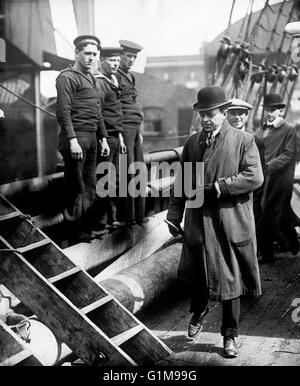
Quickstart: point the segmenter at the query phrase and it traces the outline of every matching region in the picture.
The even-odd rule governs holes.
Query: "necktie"
[[[208,147],[212,144],[213,140],[213,133],[207,133],[207,136],[206,143]]]

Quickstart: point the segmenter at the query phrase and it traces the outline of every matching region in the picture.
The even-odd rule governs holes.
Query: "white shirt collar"
[[[211,138],[215,138],[218,133],[220,132],[221,128],[220,126],[218,129],[210,133],[207,133],[206,134],[208,137],[208,134],[211,134]]]
[[[267,126],[274,126],[275,128],[279,128],[277,127],[281,126],[282,123],[284,119],[283,117],[278,117],[273,121],[271,122],[267,121]]]

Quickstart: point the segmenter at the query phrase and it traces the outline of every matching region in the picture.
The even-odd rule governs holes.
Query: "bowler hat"
[[[74,39],[73,43],[77,49],[81,44],[96,44],[99,50],[101,44],[99,39],[95,36],[91,35],[81,35]]]
[[[201,88],[198,92],[197,97],[197,101],[198,102],[193,105],[193,109],[197,111],[202,111],[211,110],[216,108],[223,107],[231,105],[231,102],[226,99],[226,96],[224,91],[221,87],[215,86],[208,86],[203,88]]]
[[[251,105],[245,101],[241,99],[240,99],[235,98],[228,101],[232,103],[231,104],[228,108],[228,110],[234,110],[241,109],[248,110],[252,110],[252,105]]]
[[[128,40],[119,40],[119,42],[121,46],[124,50],[125,51],[129,52],[136,53],[140,52],[143,48],[142,46],[138,45],[138,44]]]
[[[100,51],[100,55],[101,57],[105,57],[120,56],[123,51],[123,48],[121,47],[101,47]]]
[[[274,93],[270,93],[265,95],[263,105],[265,107],[274,107],[283,108],[287,105],[284,103],[283,102],[282,97],[278,94]]]

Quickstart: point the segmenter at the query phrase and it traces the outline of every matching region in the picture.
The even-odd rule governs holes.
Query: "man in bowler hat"
[[[281,251],[290,251],[294,254],[297,254],[299,250],[299,244],[296,231],[294,226],[299,226],[299,220],[291,208],[291,202],[293,187],[296,156],[296,132],[295,128],[284,120],[285,109],[286,105],[279,94],[274,93],[270,93],[265,95],[263,104],[266,117],[266,122],[257,134],[263,141],[265,148],[266,172],[266,177],[262,201],[263,214],[260,235],[262,239],[263,253],[264,256],[262,262],[273,262],[274,258],[273,241],[277,242]]]
[[[123,117],[123,133],[125,144],[127,148],[127,162],[129,167],[134,162],[138,162],[143,163],[144,161],[142,146],[142,139],[141,127],[143,120],[143,116],[142,111],[137,102],[137,93],[135,85],[135,77],[131,70],[131,69],[134,64],[138,54],[142,50],[141,46],[134,42],[126,40],[120,40],[119,42],[123,50],[120,59],[120,65],[118,69],[117,76],[118,81],[121,88],[121,101]],[[143,194],[134,197],[129,193],[125,200],[125,222],[128,224],[141,224],[147,220],[144,215],[145,213],[145,192],[140,192]],[[135,177],[135,173],[128,173],[128,185],[131,179]],[[122,178],[122,174],[120,172],[120,178]]]
[[[96,81],[93,74],[95,63],[99,54],[100,42],[97,37],[90,35],[81,35],[74,40],[75,52],[75,64],[61,72],[56,80],[57,96],[57,119],[61,128],[59,139],[59,149],[62,154],[65,166],[64,175],[66,190],[66,198],[64,214],[66,220],[75,224],[75,233],[72,237],[79,241],[90,241],[94,236],[91,222],[92,206],[95,197],[96,185],[96,169],[97,141],[101,139],[103,151],[109,154],[109,148],[106,139],[107,135],[100,107],[96,86]]]
[[[184,195],[171,197],[167,218],[171,222],[179,229],[185,209],[184,234],[183,248],[179,266],[179,278],[187,283],[191,291],[191,299],[190,310],[193,314],[188,327],[188,337],[195,338],[202,328],[204,318],[208,311],[208,300],[219,300],[222,304],[222,318],[221,333],[223,337],[224,353],[225,357],[235,357],[239,354],[235,339],[238,335],[241,295],[261,295],[261,288],[259,270],[256,255],[256,243],[254,217],[252,207],[252,192],[263,184],[263,175],[257,147],[252,134],[230,127],[226,119],[227,109],[230,104],[226,98],[224,90],[216,86],[203,87],[198,91],[197,100],[193,107],[200,115],[202,131],[189,137],[184,145],[181,161],[182,168],[185,162],[191,162],[193,166],[200,161],[204,165],[204,201],[202,206],[196,208],[188,206]],[[170,233],[176,236],[178,232],[169,226]],[[192,170],[192,179],[196,181],[195,166]]]

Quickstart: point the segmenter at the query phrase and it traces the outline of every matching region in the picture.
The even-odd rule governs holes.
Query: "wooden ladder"
[[[85,363],[89,365],[139,365],[154,364],[159,360],[165,358],[171,354],[171,350],[117,300],[112,296],[85,271],[73,263],[53,241],[49,238],[3,196],[0,194],[0,281],[36,315],[63,342]]]
[[[22,366],[43,366],[40,362],[32,353],[28,347],[26,347],[26,343],[22,342],[21,338],[8,327],[5,323],[0,320],[0,366],[15,366],[13,365]]]

